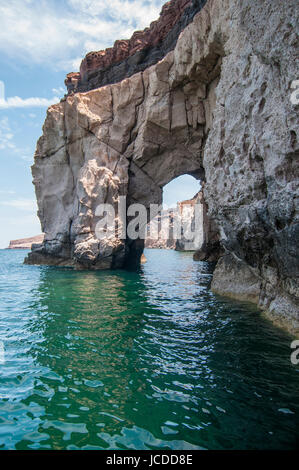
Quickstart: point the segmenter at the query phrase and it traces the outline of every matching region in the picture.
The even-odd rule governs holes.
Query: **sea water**
[[[137,272],[121,271],[77,272],[64,268],[28,266],[22,264],[26,252],[20,250],[0,250],[0,449],[294,449],[299,443],[299,366],[292,364],[290,344],[294,338],[274,326],[249,304],[233,301],[214,295],[209,288],[213,266],[207,263],[193,261],[192,254],[165,250],[146,250],[147,263]]]

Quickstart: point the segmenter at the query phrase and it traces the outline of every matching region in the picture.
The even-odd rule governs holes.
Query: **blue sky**
[[[78,71],[80,62],[86,53],[92,50],[100,50],[113,44],[116,39],[127,38],[137,29],[142,29],[158,16],[164,0],[11,0],[0,0],[0,162],[1,166],[0,179],[0,249],[8,246],[9,240],[40,234],[41,229],[36,213],[35,197],[30,168],[32,164],[37,139],[41,135],[47,107],[61,98],[65,94],[64,80],[67,72]],[[178,199],[185,199],[193,196],[198,189],[198,183],[190,177],[183,176],[176,185],[175,189],[173,181],[165,192],[165,203],[171,205]]]

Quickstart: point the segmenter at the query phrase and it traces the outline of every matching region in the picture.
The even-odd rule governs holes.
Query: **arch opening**
[[[208,207],[204,198],[204,171],[201,166],[196,172],[182,174],[170,180],[160,190],[158,204],[155,193],[148,202],[147,211],[148,217],[144,240],[139,239],[128,241],[128,251],[126,267],[135,269],[141,261],[145,261],[144,248],[172,249],[178,251],[193,252],[194,261],[207,261],[214,262],[218,260],[220,246],[218,232],[214,227],[208,215]]]
[[[162,190],[162,203],[159,211],[155,217],[151,217],[154,213],[150,212],[150,220],[147,226],[145,244],[145,248],[173,249],[179,251],[194,251],[200,247],[203,228],[203,222],[200,211],[202,211],[200,197],[201,185],[201,181],[190,175],[185,174],[175,178],[164,186]],[[196,209],[200,210],[195,214]],[[196,220],[195,215],[199,215]],[[197,227],[194,226],[197,221]],[[197,234],[194,233],[197,228]],[[188,230],[187,234],[183,233]]]

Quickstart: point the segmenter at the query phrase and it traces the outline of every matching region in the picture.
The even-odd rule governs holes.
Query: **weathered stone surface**
[[[101,201],[115,204],[118,195],[126,195],[129,203],[161,203],[162,187],[177,176],[187,173],[205,181],[204,198],[215,241],[219,240],[225,255],[216,269],[212,286],[215,291],[237,297],[248,298],[295,329],[298,325],[298,276],[299,272],[298,239],[298,107],[290,102],[291,82],[297,78],[296,48],[299,44],[295,33],[297,1],[261,0],[209,0],[180,35],[175,48],[156,64],[118,83],[84,93],[77,93],[49,109],[42,137],[38,143],[33,173],[45,241],[42,248],[29,256],[29,262],[39,262],[39,257],[57,259],[76,266],[94,268],[120,266],[135,259],[139,262],[143,247],[142,241],[110,239],[100,243],[95,236],[95,208]]]
[[[227,254],[221,257],[214,272],[213,285],[213,290],[219,294],[221,294],[242,300],[258,303],[261,289],[261,282],[262,280],[257,269],[253,268],[242,260],[237,258],[232,254]]]
[[[218,228],[214,220],[209,217],[206,211],[205,203],[203,209],[203,242],[201,246],[196,251],[193,256],[194,261],[198,261],[217,262],[224,251],[220,243],[220,238]]]
[[[181,235],[176,241],[175,247],[176,251],[195,251],[201,249],[205,243],[205,233],[203,221],[204,215],[203,193],[200,190],[192,199],[183,201],[178,203],[178,216],[181,226]],[[198,213],[194,213],[196,209]],[[188,228],[188,227],[190,227],[190,233]]]

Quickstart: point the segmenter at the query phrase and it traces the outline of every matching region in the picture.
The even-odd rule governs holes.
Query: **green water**
[[[214,296],[208,288],[211,277],[211,266],[206,263],[194,263],[191,255],[172,251],[146,250],[148,261],[138,274],[124,271],[106,272],[76,272],[66,269],[23,266],[24,251],[10,251],[0,250],[0,339],[4,344],[5,355],[0,366],[0,449],[291,449],[299,443],[299,367],[290,364],[291,338],[270,324],[253,307]]]

